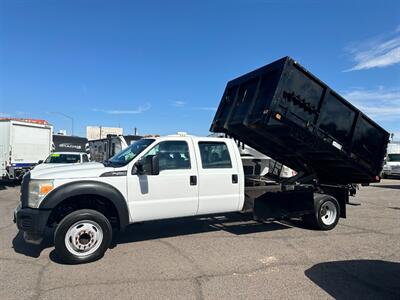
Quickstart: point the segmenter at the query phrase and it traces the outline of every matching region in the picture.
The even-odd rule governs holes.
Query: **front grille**
[[[23,208],[28,207],[29,186],[30,176],[30,172],[29,172],[24,175],[21,185],[20,195],[21,205]]]
[[[400,172],[400,166],[393,166],[392,169],[392,171],[397,172],[395,173]]]
[[[29,217],[23,217],[19,220],[19,228],[27,230],[31,228],[32,226],[32,219]]]

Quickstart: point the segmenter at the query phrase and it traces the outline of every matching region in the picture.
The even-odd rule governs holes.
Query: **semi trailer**
[[[89,153],[89,146],[87,138],[75,136],[71,136],[55,134],[53,135],[52,152],[70,152]]]
[[[14,220],[28,243],[40,243],[47,227],[54,227],[54,243],[56,252],[60,259],[68,263],[84,263],[101,258],[109,247],[114,231],[124,229],[131,223],[154,220],[231,212],[251,211],[256,219],[262,221],[299,217],[311,226],[320,230],[332,230],[337,224],[340,217],[346,217],[346,205],[350,196],[355,194],[354,184],[360,183],[365,184],[378,181],[389,137],[388,133],[322,82],[290,58],[286,57],[278,61],[229,82],[227,86],[211,126],[211,131],[225,134],[230,138],[206,137],[196,137],[181,133],[172,136],[143,138],[133,143],[107,161],[33,171],[25,175],[21,187],[21,200],[14,214]],[[277,161],[267,174],[246,176],[236,141],[242,142]],[[294,177],[282,179],[276,176],[283,163],[298,172]]]

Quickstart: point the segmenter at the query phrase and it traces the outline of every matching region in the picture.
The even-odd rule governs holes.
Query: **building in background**
[[[123,135],[123,128],[117,127],[112,127],[92,126],[87,126],[86,129],[86,134],[87,138],[89,141],[94,140],[103,139],[107,138],[108,135]]]

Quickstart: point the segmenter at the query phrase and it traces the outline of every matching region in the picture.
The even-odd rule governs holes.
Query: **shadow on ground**
[[[400,189],[400,184],[396,185],[398,184],[394,185],[372,185],[370,186],[380,188],[395,189]]]
[[[15,187],[20,185],[20,183],[16,181],[2,180],[0,180],[0,190],[4,190],[10,187]]]
[[[19,231],[12,241],[13,248],[16,253],[23,254],[23,255],[36,258],[40,256],[41,252],[45,249],[50,247],[53,246],[52,231],[48,231],[45,236],[41,244],[37,245],[31,244],[25,242],[23,237],[23,233]]]
[[[171,237],[218,231],[225,231],[237,235],[249,234],[253,233],[280,230],[292,228],[289,224],[283,224],[275,222],[265,223],[257,222],[252,219],[252,214],[230,213],[229,214],[200,217],[183,218],[175,219],[146,222],[131,225],[124,232],[119,234],[115,240],[116,244],[125,243]]]
[[[335,299],[400,299],[400,263],[377,260],[351,260],[347,261],[340,261],[328,262],[317,264],[304,272],[306,276]]]
[[[193,217],[163,220],[139,223],[132,224],[123,232],[117,233],[111,246],[113,248],[120,244],[178,236],[189,235],[200,233],[220,231],[224,231],[239,235],[287,229],[294,227],[287,223],[286,224],[275,222],[265,223],[257,222],[252,219],[252,214],[229,213],[222,215],[216,215],[201,217]],[[49,230],[40,245],[35,245],[26,243],[23,238],[23,234],[20,232],[15,236],[12,242],[15,252],[28,256],[38,258],[43,250],[53,246],[53,235],[54,231]],[[61,263],[53,251],[50,254],[50,259],[57,263]]]

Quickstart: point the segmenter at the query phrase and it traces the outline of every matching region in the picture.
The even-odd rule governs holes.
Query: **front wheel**
[[[102,257],[109,246],[112,238],[112,228],[107,218],[102,214],[94,210],[82,209],[73,212],[65,217],[58,225],[54,235],[55,250],[59,258],[66,263],[77,264],[90,262],[98,259]]]
[[[315,196],[314,205],[314,214],[304,216],[303,220],[314,228],[321,230],[330,230],[334,228],[337,224],[339,220],[340,216],[340,207],[338,201],[334,197],[327,195],[319,194]]]

